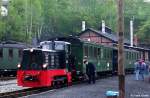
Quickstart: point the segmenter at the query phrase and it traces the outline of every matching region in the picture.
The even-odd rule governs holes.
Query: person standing
[[[135,79],[138,80],[139,80],[139,76],[140,68],[138,60],[136,60],[135,64],[134,62],[135,70]]]
[[[144,80],[144,75],[145,71],[146,67],[145,69],[146,65],[144,61],[144,60],[143,60],[139,62],[140,68],[140,73],[139,71],[141,80]]]
[[[147,59],[145,62],[145,69],[144,76],[145,80],[149,82],[149,61]]]
[[[94,85],[95,83],[95,67],[93,63],[89,62],[87,62],[86,67],[86,75],[87,73],[89,80],[88,78],[88,82],[90,85],[92,81]]]

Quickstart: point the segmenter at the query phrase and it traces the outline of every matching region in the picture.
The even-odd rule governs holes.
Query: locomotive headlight
[[[17,67],[20,68],[21,66],[21,64],[18,64]]]
[[[43,63],[43,68],[45,68],[49,65],[45,63],[44,65]]]
[[[30,52],[33,52],[33,48],[32,49],[31,47]]]

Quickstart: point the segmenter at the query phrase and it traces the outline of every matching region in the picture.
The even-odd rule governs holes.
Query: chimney
[[[133,47],[133,20],[131,18],[130,23],[130,46]]]
[[[137,46],[138,44],[138,38],[136,34],[135,33],[133,40],[134,45]]]
[[[86,30],[85,29],[85,21],[82,21],[82,31]]]
[[[105,33],[105,22],[106,21],[102,20],[102,33]]]

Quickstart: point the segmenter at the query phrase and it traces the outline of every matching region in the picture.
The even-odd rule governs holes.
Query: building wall
[[[89,31],[87,32],[86,32],[80,35],[80,37],[82,40],[94,42],[99,44],[106,45],[111,45],[109,46],[113,45],[113,42],[112,41],[108,39],[93,32]]]

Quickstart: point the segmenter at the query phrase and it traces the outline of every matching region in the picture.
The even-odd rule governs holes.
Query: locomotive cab
[[[31,50],[33,49],[27,50],[29,49],[23,51],[23,58],[21,63],[20,66],[19,70],[41,70],[54,69],[65,68],[65,64],[64,60],[65,62],[65,57],[63,57],[65,53],[62,51],[45,50],[35,49]]]
[[[63,50],[67,53],[70,53],[70,43],[69,42],[61,41],[44,41],[40,43],[40,47],[43,49],[54,50],[59,50],[57,51],[61,50],[59,51]]]
[[[65,58],[65,61],[64,61],[66,65],[68,71],[71,72],[73,78],[74,77],[75,77],[77,72],[76,71],[75,61],[75,57],[71,52],[71,43],[64,41],[56,41],[52,40],[50,41],[46,41],[40,42],[40,46],[42,49],[46,49],[58,51],[63,51],[64,52],[64,56],[62,53],[63,58]]]
[[[25,49],[23,52],[23,56],[21,64],[18,65],[18,73],[17,71],[18,85],[19,85],[27,87],[38,87],[49,86],[53,85],[53,82],[56,81],[63,77],[63,79],[67,79],[68,81],[66,82],[70,83],[71,82],[71,78],[70,74],[67,69],[66,65],[66,61],[65,51],[59,51],[43,49]],[[67,80],[62,80],[65,81]],[[59,76],[59,79],[58,78]]]

